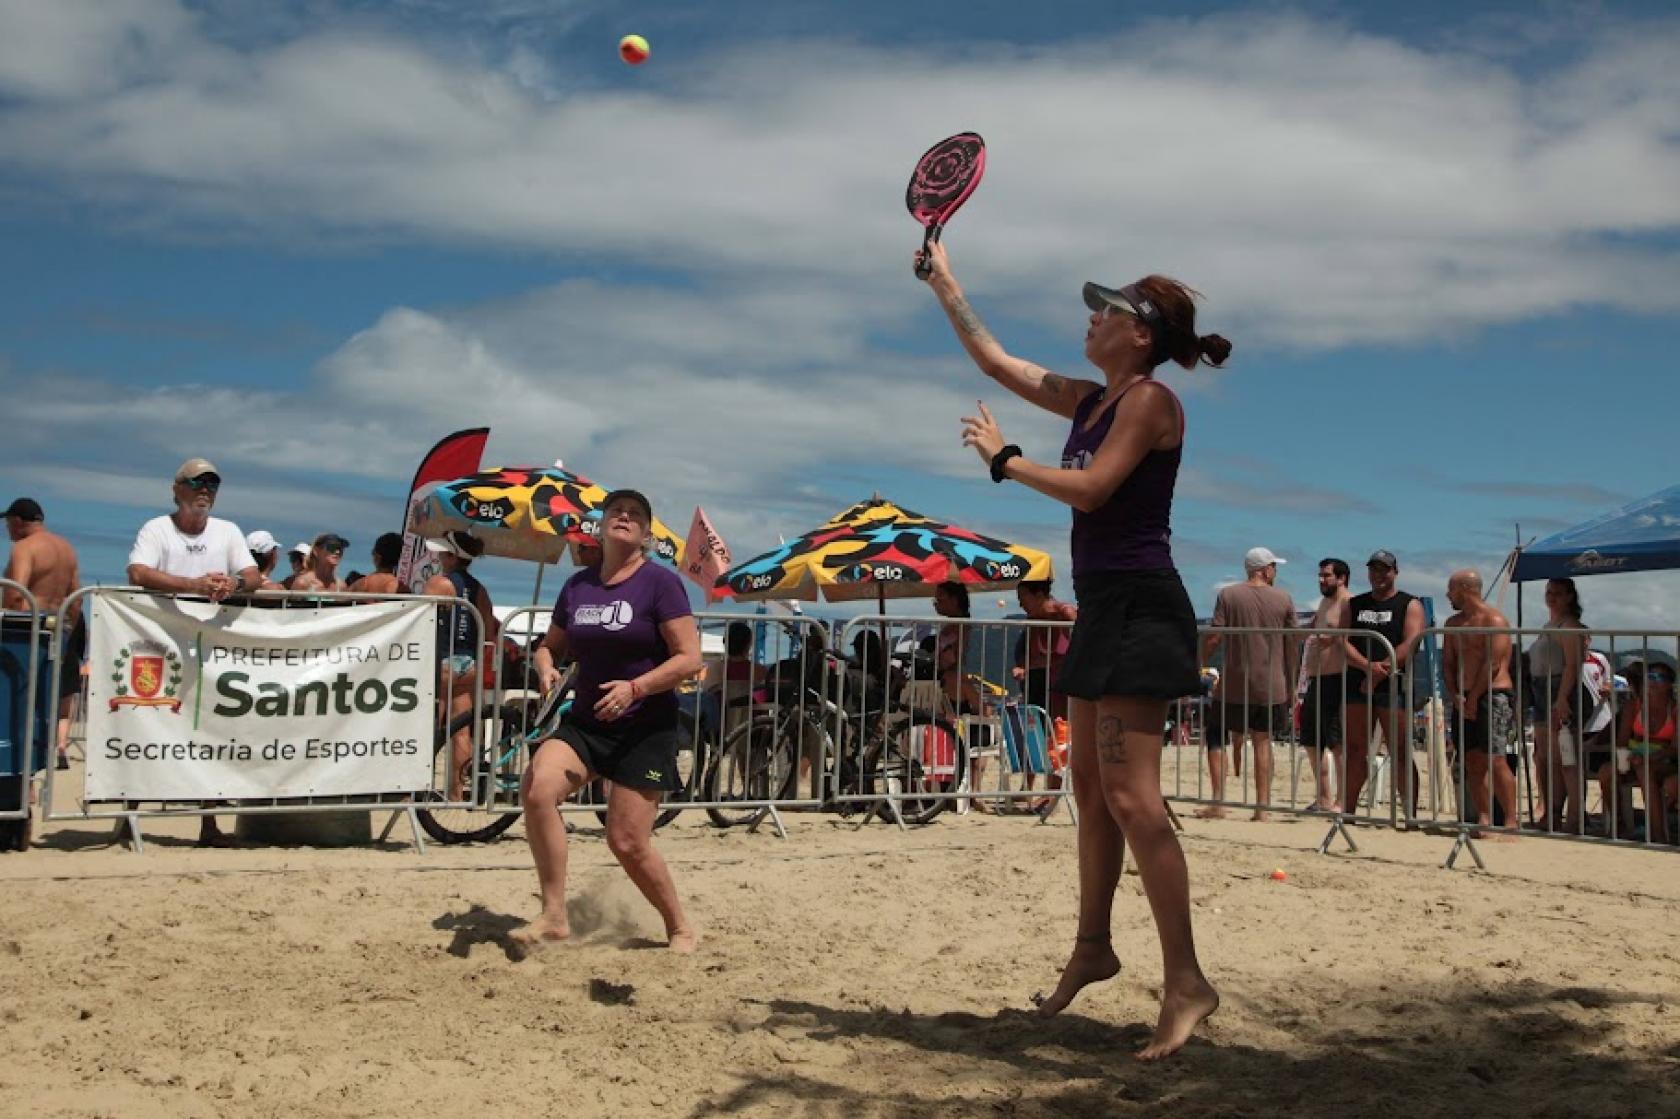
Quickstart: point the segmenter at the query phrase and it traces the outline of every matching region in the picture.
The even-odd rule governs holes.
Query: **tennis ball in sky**
[[[650,51],[648,42],[640,35],[631,34],[623,37],[619,44],[619,53],[624,62],[631,65],[640,65],[648,59]]]

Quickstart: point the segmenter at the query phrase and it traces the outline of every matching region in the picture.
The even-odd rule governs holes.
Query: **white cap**
[[[441,537],[424,539],[425,549],[436,554],[448,554],[470,561],[483,554],[483,547],[481,542],[466,532],[450,531]]]
[[[1251,549],[1246,553],[1244,563],[1245,569],[1250,571],[1257,570],[1276,564],[1281,565],[1288,562],[1265,547],[1256,547]]]
[[[245,542],[248,549],[253,555],[264,554],[277,550],[279,546],[278,542],[272,534],[265,530],[257,530],[248,534],[245,538]]]
[[[311,543],[306,542],[300,542],[292,547],[288,554],[308,556],[312,549]]]

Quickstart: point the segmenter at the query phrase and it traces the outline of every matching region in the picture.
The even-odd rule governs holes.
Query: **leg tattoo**
[[[1125,728],[1120,716],[1101,716],[1098,721],[1097,734],[1097,747],[1100,759],[1108,764],[1125,764],[1127,760],[1125,744]]]

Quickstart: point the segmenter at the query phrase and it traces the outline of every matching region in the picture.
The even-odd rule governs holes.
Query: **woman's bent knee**
[[[638,862],[646,858],[652,851],[651,835],[626,829],[616,830],[609,825],[606,839],[609,850],[620,862]]]

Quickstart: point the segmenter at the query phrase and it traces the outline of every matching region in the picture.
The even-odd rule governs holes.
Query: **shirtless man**
[[[385,533],[377,539],[371,552],[376,572],[364,576],[351,585],[351,591],[373,594],[392,594],[401,593],[402,587],[395,573],[401,557],[403,546],[403,536],[397,533]]]
[[[1312,752],[1316,794],[1311,811],[1337,812],[1332,759],[1343,745],[1343,710],[1346,704],[1346,653],[1344,640],[1329,636],[1310,637],[1302,674],[1307,682],[1301,701],[1301,742]],[[1332,629],[1352,595],[1348,588],[1351,573],[1346,561],[1328,556],[1318,566],[1318,586],[1321,594],[1312,625],[1313,630]]]
[[[1445,682],[1461,720],[1459,745],[1464,754],[1471,799],[1475,807],[1478,839],[1490,824],[1490,774],[1493,795],[1497,796],[1507,826],[1515,827],[1518,820],[1516,779],[1505,758],[1516,751],[1514,690],[1510,674],[1512,643],[1510,634],[1445,635],[1442,642]],[[1456,572],[1448,580],[1447,596],[1456,612],[1444,623],[1448,629],[1466,628],[1503,629],[1510,627],[1505,615],[1483,600],[1483,581],[1476,571],[1467,569]]]
[[[336,573],[348,544],[346,539],[333,533],[324,533],[317,537],[311,548],[306,566],[300,571],[292,582],[290,589],[294,591],[320,590],[325,591],[342,591],[346,589],[345,583]]]
[[[57,613],[67,597],[79,588],[79,564],[73,547],[62,537],[46,528],[43,509],[35,500],[25,497],[14,500],[4,514],[8,535],[13,545],[3,576],[27,588],[43,616]],[[64,639],[65,664],[61,676],[58,711],[56,768],[68,769],[68,739],[70,708],[81,682],[80,670],[86,647],[86,633],[78,603],[66,621],[70,628]],[[0,609],[26,611],[28,601],[19,593],[8,589],[0,602]]]

